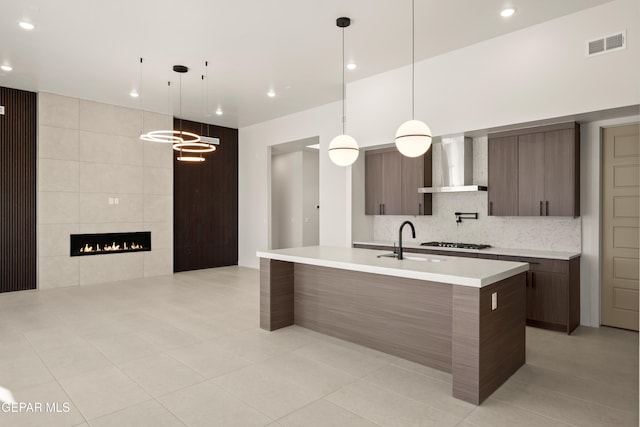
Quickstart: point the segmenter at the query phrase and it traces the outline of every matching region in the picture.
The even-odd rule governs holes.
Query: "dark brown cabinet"
[[[502,132],[489,135],[489,215],[506,216],[579,216],[579,125],[573,122],[533,128]]]
[[[518,145],[516,136],[490,137],[488,145],[488,205],[489,215],[504,216],[518,216]]]
[[[402,209],[401,202],[401,182],[402,178],[401,167],[401,159],[399,153],[392,151],[377,151],[365,153],[365,213],[368,215],[399,215]]]
[[[517,257],[500,255],[499,260],[523,262],[529,263],[529,270],[526,277],[526,313],[527,325],[570,333],[580,324],[580,289],[579,256],[568,261],[563,260]]]
[[[483,259],[493,259],[529,263],[529,270],[526,274],[526,321],[528,326],[570,333],[580,324],[580,256],[567,260],[523,257],[475,252],[454,251],[443,249],[434,249],[407,247],[403,251],[423,254],[478,258]],[[382,250],[392,250],[389,246],[363,244],[353,244],[354,248]]]
[[[367,151],[365,155],[365,215],[420,215],[431,214],[431,194],[418,194],[417,189],[431,184],[431,150],[426,155],[415,158],[408,158],[402,155],[394,148]]]

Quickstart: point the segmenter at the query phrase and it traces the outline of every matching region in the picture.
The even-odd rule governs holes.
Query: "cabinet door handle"
[[[534,288],[535,288],[535,276],[534,272],[531,272],[531,287]]]
[[[546,204],[546,216],[549,216],[549,202],[547,199]]]
[[[543,216],[543,201],[540,201],[540,206],[539,210],[540,212],[539,211],[540,216]]]

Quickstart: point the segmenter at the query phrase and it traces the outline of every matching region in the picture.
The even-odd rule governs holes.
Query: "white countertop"
[[[406,241],[403,240],[403,248],[418,248],[423,249],[473,253],[490,254],[510,256],[539,258],[565,260],[569,260],[580,256],[581,254],[577,252],[549,251],[492,247],[484,249],[466,249],[442,247],[421,246],[420,243],[426,240]],[[382,246],[393,248],[395,242],[387,241],[361,241],[352,243],[355,244]]]
[[[283,261],[384,275],[474,287],[480,288],[528,270],[528,263],[433,255],[425,255],[406,253],[407,256],[427,258],[434,261],[423,261],[407,259],[399,260],[392,258],[377,258],[381,254],[388,254],[390,251],[322,246],[312,246],[277,250],[261,251],[256,252],[257,257]]]

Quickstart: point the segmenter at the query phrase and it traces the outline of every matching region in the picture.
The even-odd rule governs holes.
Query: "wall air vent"
[[[626,48],[626,31],[622,31],[617,33],[601,37],[587,41],[586,46],[586,56],[592,56],[610,52]]]

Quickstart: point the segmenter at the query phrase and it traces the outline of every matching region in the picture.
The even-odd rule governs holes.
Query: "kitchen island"
[[[322,333],[363,345],[447,372],[452,374],[453,396],[478,405],[525,363],[525,275],[529,265],[524,263],[439,256],[413,255],[403,260],[387,257],[389,251],[319,246],[256,252],[260,262],[260,327],[267,330],[274,330],[295,324]]]

